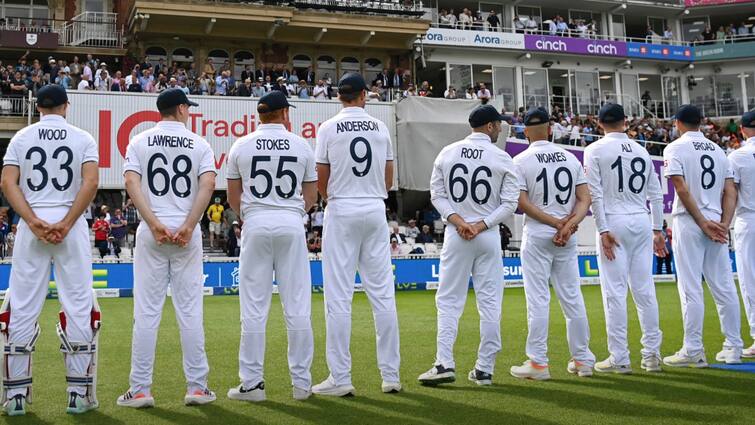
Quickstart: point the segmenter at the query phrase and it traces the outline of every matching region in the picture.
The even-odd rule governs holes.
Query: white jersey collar
[[[689,131],[685,133],[684,134],[682,137],[696,138],[700,138],[705,139],[705,138],[704,134],[700,131]]]
[[[164,128],[170,128],[174,129],[177,128],[181,128],[186,129],[186,126],[182,123],[178,121],[168,121],[162,120],[157,123],[157,127]]]
[[[629,138],[626,133],[620,132],[610,132],[606,134],[605,134],[603,138],[606,139],[614,139],[629,140]]]
[[[366,109],[359,107],[344,107],[341,111],[340,113],[345,114],[351,114],[349,115],[364,113]]]
[[[40,119],[41,122],[46,122],[44,121],[51,122],[58,122],[65,123],[66,121],[64,117],[60,115],[54,114],[47,114],[42,116]]]
[[[259,130],[286,130],[286,128],[283,124],[277,123],[268,123],[264,124],[261,124],[257,126],[258,131]]]
[[[490,143],[491,141],[491,137],[486,134],[478,132],[473,132],[466,138],[469,140],[475,142],[485,142]]]
[[[755,136],[747,139],[744,143],[744,144],[751,145],[755,146]]]
[[[530,142],[530,144],[528,145],[535,147],[539,146],[543,146],[549,144],[550,142],[546,140],[537,140],[539,141]]]

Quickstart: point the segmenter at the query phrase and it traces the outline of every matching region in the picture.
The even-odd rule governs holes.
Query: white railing
[[[124,46],[122,29],[117,28],[117,13],[95,12],[85,12],[76,16],[62,28],[61,35],[61,45],[82,46],[104,48],[121,48]]]
[[[723,39],[705,40],[700,40],[692,41],[690,45],[697,46],[707,45],[728,44],[742,42],[755,41],[755,34],[743,34],[741,35],[737,34],[735,35],[726,35]]]
[[[24,96],[0,96],[0,117],[6,117],[10,116],[25,117],[29,116],[31,105],[28,99]]]

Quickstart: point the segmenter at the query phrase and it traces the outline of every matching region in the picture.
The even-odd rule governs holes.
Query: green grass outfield
[[[458,382],[439,388],[424,388],[416,383],[417,376],[432,366],[435,350],[435,319],[434,292],[400,292],[397,297],[401,334],[403,394],[381,394],[380,377],[376,367],[374,331],[370,309],[364,293],[355,295],[352,344],[353,380],[358,396],[338,399],[315,396],[306,402],[293,401],[286,363],[286,339],[279,299],[275,296],[268,328],[266,379],[268,401],[256,405],[229,401],[225,396],[227,389],[238,384],[237,361],[240,322],[237,296],[205,297],[205,322],[207,346],[211,370],[210,384],[220,398],[214,405],[189,408],[181,404],[185,388],[182,375],[179,337],[171,305],[167,302],[158,344],[153,391],[157,407],[139,411],[116,407],[115,398],[128,387],[133,299],[102,299],[103,328],[100,340],[99,410],[76,418],[63,413],[66,401],[63,364],[55,331],[57,301],[47,300],[41,321],[42,331],[35,356],[35,399],[26,417],[0,419],[3,423],[180,424],[200,423],[217,424],[446,424],[451,425],[496,423],[575,424],[614,424],[751,423],[755,415],[755,374],[707,370],[667,370],[661,374],[645,374],[639,367],[639,328],[633,306],[630,302],[630,338],[635,374],[630,376],[599,376],[578,379],[565,371],[568,358],[564,320],[557,303],[552,303],[550,350],[552,380],[544,382],[522,381],[509,376],[508,368],[525,360],[526,312],[523,289],[505,290],[502,326],[503,350],[499,353],[493,387],[478,387],[466,380],[466,374],[475,362],[479,333],[474,297],[470,292],[456,347]],[[681,346],[682,328],[678,294],[674,284],[658,284],[658,295],[661,308],[661,326],[664,333],[663,355],[671,354]],[[603,311],[599,286],[583,287],[592,331],[591,347],[600,361],[607,356]],[[312,372],[314,384],[328,376],[324,357],[325,329],[322,295],[313,296],[313,323],[316,347]],[[708,295],[704,336],[710,362],[723,342],[714,305]],[[743,318],[743,336],[747,329]]]

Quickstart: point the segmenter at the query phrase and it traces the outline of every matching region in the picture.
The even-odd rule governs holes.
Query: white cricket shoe
[[[574,360],[576,359],[571,359],[567,366],[567,371],[572,374],[575,374],[580,377],[589,377],[593,375],[593,368],[581,362]]]
[[[641,368],[648,372],[662,372],[661,363],[661,358],[657,355],[651,355],[653,356],[644,357],[641,362]]]
[[[122,407],[139,408],[145,408],[154,407],[155,403],[154,399],[150,394],[146,394],[142,392],[132,393],[130,389],[129,391],[118,397],[117,401],[117,405]]]
[[[633,373],[632,372],[631,365],[619,365],[614,363],[612,357],[610,357],[605,360],[598,362],[594,365],[594,371],[601,373],[629,374]]]
[[[312,394],[312,393],[311,389],[306,389],[297,387],[293,387],[293,398],[300,401],[307,400]]]
[[[434,386],[445,383],[450,383],[455,382],[455,369],[451,368],[446,368],[442,365],[435,365],[429,370],[418,377],[418,381],[423,385],[430,386]]]
[[[382,392],[385,393],[397,393],[401,392],[402,388],[402,386],[400,382],[389,382],[383,381],[381,387]]]
[[[336,385],[334,378],[330,375],[327,379],[319,384],[312,387],[312,392],[319,395],[332,396],[336,397],[351,396],[355,395],[355,390],[354,386],[350,384],[346,385]]]
[[[742,353],[742,358],[755,358],[755,342],[751,347],[744,349]]]
[[[184,404],[187,406],[203,405],[211,403],[215,401],[217,397],[215,393],[207,388],[202,390],[196,390],[191,392],[187,392],[184,398]]]
[[[265,387],[263,380],[253,387],[248,389],[244,388],[243,384],[228,390],[227,397],[232,400],[252,402],[261,402],[266,400]]]
[[[738,364],[742,363],[741,358],[741,353],[739,349],[729,348],[724,348],[723,350],[717,353],[716,357],[716,361],[728,364]]]
[[[492,385],[492,374],[490,373],[484,372],[476,368],[475,368],[469,372],[468,376],[468,380],[475,383],[480,386],[488,386]]]
[[[702,352],[696,356],[692,356],[686,355],[680,352],[678,352],[672,356],[668,356],[663,359],[663,364],[670,367],[680,367],[703,368],[707,368],[708,364],[704,352]]]
[[[510,374],[514,377],[522,379],[541,380],[550,380],[549,366],[546,364],[539,364],[527,359],[521,366],[512,366],[510,369]]]

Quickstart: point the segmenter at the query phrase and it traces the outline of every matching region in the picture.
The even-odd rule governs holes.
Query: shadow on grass
[[[186,407],[204,415],[204,417],[181,412],[181,408],[170,410],[158,407],[145,409],[141,410],[142,412],[171,423],[180,424],[209,423],[236,424],[245,424],[250,425],[259,424],[263,423],[255,420],[254,416],[250,414],[246,415],[242,413],[250,413],[245,410],[243,405],[239,403],[238,408],[233,410],[227,409],[214,404],[199,406]]]
[[[4,421],[6,423],[19,423],[39,425],[53,425],[55,422],[50,422],[42,419],[29,409],[27,405],[27,411],[26,415],[16,417],[0,416],[0,422]]]
[[[487,388],[457,387],[458,391],[494,391],[504,393],[503,396],[513,396],[525,398],[529,400],[538,400],[546,405],[554,405],[565,409],[580,410],[591,415],[600,414],[610,416],[633,418],[683,420],[695,422],[718,423],[725,423],[729,418],[720,414],[706,413],[668,407],[661,407],[614,397],[604,397],[577,391],[572,391],[556,388],[558,384],[564,383],[577,385],[587,390],[591,388],[592,382],[581,382],[596,380],[595,379],[554,380],[549,382],[535,383],[524,385],[511,386],[507,385],[495,386]],[[685,401],[680,397],[679,401]]]

